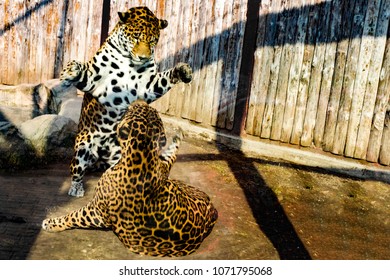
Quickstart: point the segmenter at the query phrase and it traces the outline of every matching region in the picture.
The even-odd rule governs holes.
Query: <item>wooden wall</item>
[[[87,1],[75,0],[16,0],[12,1],[0,1],[0,83],[8,84],[33,83],[57,77],[62,68],[63,60],[67,61],[71,58],[83,60],[93,55],[100,43],[102,0]]]
[[[389,106],[390,84],[390,49],[389,30],[390,0],[209,0],[178,1],[170,0],[96,0],[92,1],[70,0],[18,0],[14,1],[0,1],[0,83],[12,84],[37,82],[57,77],[64,63],[72,59],[89,60],[98,48],[107,30],[112,30],[117,20],[117,13],[133,6],[146,5],[160,17],[169,21],[168,27],[162,31],[156,54],[161,70],[172,67],[179,62],[187,62],[194,68],[194,81],[189,85],[180,85],[154,104],[160,112],[193,121],[205,126],[253,136],[307,147],[314,146],[335,154],[390,165],[390,110]]]
[[[390,0],[378,0],[310,1],[279,1],[263,0],[260,9],[260,20],[255,58],[254,73],[246,128],[247,133],[269,139],[304,146],[314,145],[332,153],[375,162],[379,161],[386,165],[390,163],[387,114],[390,90],[390,66],[390,49],[389,30]]]

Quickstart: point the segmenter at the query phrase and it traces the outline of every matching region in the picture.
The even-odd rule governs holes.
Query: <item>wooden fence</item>
[[[150,1],[102,0],[87,1],[75,0],[17,0],[0,2],[0,83],[14,84],[40,81],[57,77],[64,63],[71,59],[89,60],[99,46],[101,41],[117,22],[117,13],[133,6],[146,5],[160,17],[169,21],[168,27],[162,31],[156,54],[161,69],[172,67],[180,61],[188,62],[194,68],[194,81],[189,85],[181,85],[155,103],[160,112],[193,121],[205,126],[258,137],[303,146],[315,146],[332,153],[390,165],[390,113],[388,109],[390,90],[390,47],[389,32],[390,0],[240,0],[181,1],[167,0]]]

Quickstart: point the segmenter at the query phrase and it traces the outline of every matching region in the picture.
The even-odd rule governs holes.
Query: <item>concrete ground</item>
[[[196,253],[181,259],[390,259],[390,177],[387,170],[372,168],[362,176],[353,177],[355,170],[340,170],[336,168],[316,167],[299,163],[235,151],[214,142],[187,137],[181,147],[178,159],[171,173],[171,177],[200,188],[210,196],[219,213],[219,218],[212,232]],[[68,197],[67,192],[69,186],[68,161],[41,168],[37,165],[31,170],[0,173],[0,259],[154,259],[129,252],[111,231],[75,229],[59,233],[49,233],[41,230],[40,225],[44,218],[65,214],[84,205],[92,198],[100,173],[89,173],[86,179],[86,196],[82,198]],[[300,158],[310,162],[309,153]]]

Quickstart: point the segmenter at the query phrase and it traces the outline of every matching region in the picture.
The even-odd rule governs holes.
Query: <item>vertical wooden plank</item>
[[[272,70],[272,62],[274,54],[274,45],[276,40],[277,22],[278,17],[277,12],[278,4],[273,0],[270,7],[266,22],[266,35],[264,45],[264,49],[262,59],[258,66],[263,68],[261,77],[257,77],[259,86],[259,90],[262,95],[260,102],[259,115],[258,126],[256,126],[256,131],[260,132],[258,135],[263,138],[268,138],[270,133],[269,129],[263,133],[264,126],[267,122],[267,119],[270,114],[270,110],[272,113],[270,106],[273,106],[273,96],[269,89],[269,81],[271,76]]]
[[[31,13],[29,21],[30,26],[30,30],[28,40],[28,44],[30,45],[27,62],[28,64],[26,68],[29,74],[27,79],[26,82],[31,83],[32,83],[37,79],[37,75],[36,60],[35,60],[39,47],[36,41],[40,31],[38,27],[39,26],[37,21],[38,17],[37,13]],[[31,10],[37,4],[33,1],[31,1],[27,4],[26,8],[27,10]]]
[[[339,155],[343,154],[345,145],[350,112],[354,91],[353,92],[356,75],[359,54],[362,34],[363,30],[364,16],[366,12],[367,4],[367,0],[358,0],[356,3],[353,18],[353,25],[351,33],[351,40],[347,56],[343,87],[341,93],[340,107],[339,109],[337,122],[335,131],[335,135],[332,149],[331,152]]]
[[[103,2],[103,0],[95,0],[90,2],[88,9],[87,32],[85,38],[86,43],[85,44],[86,48],[84,54],[85,60],[90,60],[94,55],[100,46],[100,40],[102,24]]]
[[[69,0],[68,5],[68,9],[67,13],[62,14],[65,16],[66,14],[66,20],[65,18],[66,23],[64,27],[64,32],[63,37],[64,35],[63,42],[63,56],[64,54],[63,60],[63,64],[65,65],[70,61],[74,59],[72,52],[73,44],[73,43],[72,39],[74,30],[73,25],[74,4],[74,0]]]
[[[326,126],[325,124],[324,139],[323,148],[327,151],[331,151],[334,143],[334,138],[337,121],[338,112],[340,104],[341,93],[343,85],[343,81],[346,63],[347,54],[349,45],[349,39],[341,40],[344,38],[350,38],[351,20],[354,4],[352,0],[347,0],[349,1],[345,1],[342,10],[342,20],[341,24],[342,28],[340,31],[338,40],[336,56],[336,61],[329,101],[327,111]],[[337,13],[337,10],[333,9],[333,13]]]
[[[195,39],[193,37],[197,35],[193,33],[194,24],[196,24],[196,20],[193,15],[194,3],[190,2],[186,2],[184,9],[185,14],[184,18],[185,18],[187,23],[187,27],[184,31],[183,38],[186,41],[183,47],[187,49],[187,53],[188,57],[184,58],[187,63],[192,66],[192,49],[191,47]],[[192,88],[183,100],[182,117],[186,119],[191,119],[191,115],[192,99],[194,95]],[[193,73],[193,77],[195,80],[195,73]]]
[[[309,93],[310,76],[311,68],[315,47],[314,43],[316,34],[318,17],[318,5],[314,5],[315,1],[311,1],[309,9],[307,29],[305,40],[305,44],[303,56],[303,60],[301,68],[301,72],[299,81],[298,92],[296,103],[294,120],[294,124],[292,129],[292,133],[290,142],[293,144],[299,144],[303,133],[303,129],[306,111],[307,101]]]
[[[264,111],[266,94],[261,91],[261,86],[259,82],[261,79],[264,66],[262,62],[264,54],[264,50],[266,46],[264,45],[265,39],[267,18],[268,16],[270,5],[270,0],[261,1],[259,8],[259,20],[257,29],[256,48],[254,56],[254,63],[252,76],[251,91],[248,109],[248,114],[246,124],[246,133],[253,135],[259,136],[261,129],[261,122]]]
[[[230,69],[231,69],[232,61],[229,61],[231,46],[231,42],[229,42],[230,37],[231,33],[232,11],[233,7],[232,1],[224,1],[223,24],[223,32],[221,37],[219,49],[220,49],[220,58],[222,59],[223,63],[221,71],[221,90],[220,94],[219,105],[217,115],[217,127],[222,128],[226,128],[227,112],[229,104],[228,103],[229,100],[228,95],[232,93],[230,93],[230,84],[229,84],[232,80]]]
[[[12,65],[9,61],[9,54],[8,56],[9,48],[10,30],[10,24],[11,22],[9,8],[10,10],[10,5],[8,0],[4,4],[4,22],[3,29],[4,31],[2,35],[3,45],[3,53],[2,57],[4,57],[3,61],[2,62],[2,68],[4,72],[3,77],[3,83],[8,84],[10,84],[8,78],[10,74],[10,65]]]
[[[388,108],[388,104],[390,104],[390,52],[390,40],[388,37],[386,47],[386,52],[379,79],[378,93],[375,106],[374,113],[371,130],[369,144],[367,152],[367,160],[373,162],[377,162],[379,157],[380,152],[382,147],[386,148],[385,146],[390,144],[388,143],[382,143],[382,138],[385,127],[386,110],[390,108]],[[384,164],[383,162],[380,163]]]
[[[309,146],[313,144],[314,140],[314,130],[316,123],[316,117],[318,109],[318,105],[322,76],[322,72],[324,65],[326,47],[325,43],[329,29],[330,14],[331,2],[323,2],[322,4],[318,3],[319,8],[317,9],[318,19],[316,34],[314,51],[311,68],[310,79],[308,90],[309,94],[307,100],[306,112],[303,127],[303,133],[301,137],[301,146]]]
[[[293,129],[295,112],[297,100],[298,95],[299,83],[303,61],[308,20],[309,6],[305,4],[305,0],[299,1],[297,16],[297,27],[295,43],[292,53],[293,53],[291,65],[289,72],[288,79],[287,93],[285,109],[283,120],[283,125],[281,137],[281,141],[285,142],[289,142],[291,139]]]
[[[36,71],[34,77],[34,82],[38,82],[42,78],[42,74],[44,71],[45,64],[46,60],[45,55],[45,41],[44,37],[46,34],[42,36],[42,32],[44,32],[44,29],[42,28],[45,24],[44,10],[42,9],[38,9],[35,13],[37,17],[36,18],[36,26],[38,27],[39,31],[39,32],[35,38],[34,46],[36,47],[35,59],[36,67]]]
[[[7,53],[9,66],[7,83],[11,84],[15,84],[17,83],[17,79],[18,73],[17,69],[15,66],[16,54],[17,34],[17,30],[14,24],[14,20],[17,18],[18,12],[18,8],[15,2],[11,3],[13,4],[10,3],[9,7],[8,12],[10,16],[10,22],[11,26],[8,32],[7,32],[9,36],[8,39],[8,51]]]
[[[388,33],[387,38],[386,49],[383,63],[379,77],[378,93],[377,96],[373,119],[370,136],[369,144],[367,152],[367,160],[373,162],[378,161],[382,146],[386,150],[386,145],[389,146],[389,143],[382,143],[382,137],[383,137],[385,128],[385,124],[386,110],[390,109],[388,106],[390,99],[390,35],[390,28],[388,28]],[[381,164],[385,164],[385,162],[380,162]],[[385,137],[383,139],[390,139]]]
[[[169,57],[169,49],[168,45],[170,40],[168,38],[176,33],[175,28],[175,22],[172,22],[172,1],[157,1],[157,9],[151,11],[160,19],[164,19],[168,21],[168,27],[160,31],[160,37],[157,45],[155,48],[155,60],[160,70],[164,70],[168,68],[170,63],[174,59],[171,57]],[[169,106],[169,94],[168,93],[152,105],[159,111],[163,113],[168,114]],[[148,5],[146,2],[145,4],[147,7]]]
[[[381,148],[379,162],[384,165],[390,165],[390,109],[388,105],[387,110],[385,117],[383,133],[382,140],[382,146]]]
[[[364,159],[366,158],[367,150],[369,143],[371,126],[372,124],[377,93],[382,62],[384,58],[384,54],[386,43],[386,38],[383,34],[387,34],[390,14],[390,0],[382,0],[382,4],[379,9],[378,19],[377,23],[376,36],[372,38],[373,42],[372,46],[372,53],[370,61],[369,71],[363,104],[356,144],[354,156],[355,158]]]
[[[55,3],[50,3],[42,9],[45,17],[45,24],[44,22],[46,36],[44,42],[44,55],[43,59],[46,61],[43,61],[44,69],[43,73],[41,75],[40,81],[45,81],[45,80],[54,78],[54,67],[56,59],[56,48],[57,32],[60,22],[60,16],[57,12],[56,8]]]
[[[205,93],[204,106],[204,115],[203,122],[206,124],[215,126],[217,117],[219,95],[220,89],[220,82],[217,78],[219,59],[219,44],[222,31],[222,20],[223,6],[220,0],[214,0],[211,8],[210,6],[211,13],[208,18],[212,19],[207,22],[205,48],[205,65],[202,67],[206,67],[205,80],[203,80]]]
[[[15,27],[17,34],[17,45],[14,47],[16,51],[16,59],[14,62],[14,67],[16,67],[18,74],[17,80],[14,81],[15,84],[19,84],[24,82],[24,81],[28,80],[29,72],[25,70],[28,64],[28,49],[29,45],[27,42],[29,35],[29,17],[27,13],[27,6],[24,0],[19,2],[18,9],[17,18],[20,19],[19,23]]]
[[[247,0],[241,0],[241,3],[237,1],[232,2],[233,7],[232,12],[232,19],[231,23],[229,36],[228,55],[229,53],[228,59],[231,63],[228,69],[231,79],[228,85],[227,106],[226,124],[226,128],[229,130],[233,129],[234,122],[235,108],[237,96],[237,88],[239,81],[239,75],[240,71],[242,54],[241,51],[243,47],[243,43],[245,27],[245,23],[248,5]],[[253,55],[252,53],[246,55]]]
[[[320,91],[320,95],[318,103],[318,109],[316,119],[316,125],[314,131],[314,139],[316,147],[324,147],[326,140],[323,138],[326,137],[325,131],[325,127],[327,122],[328,106],[330,99],[333,77],[335,71],[335,67],[337,44],[338,39],[341,20],[340,1],[332,2],[330,24],[327,37],[327,41],[325,53],[321,84]]]
[[[205,108],[205,104],[208,99],[208,94],[206,91],[206,81],[208,78],[207,74],[209,65],[207,54],[208,50],[207,49],[209,40],[208,36],[210,33],[210,26],[208,25],[213,25],[212,15],[213,15],[213,3],[208,2],[204,4],[200,12],[200,17],[203,18],[200,23],[201,25],[200,29],[202,33],[198,40],[202,40],[202,50],[199,50],[199,56],[201,57],[199,73],[198,97],[196,102],[195,117],[196,122],[203,122],[207,119],[209,122],[209,112],[211,108]],[[207,110],[207,115],[205,114]]]
[[[283,7],[282,15],[284,14],[283,18],[285,30],[279,30],[285,34],[283,40],[281,57],[280,64],[283,65],[280,69],[278,75],[278,82],[276,90],[275,101],[274,113],[272,125],[270,138],[273,140],[280,140],[283,142],[287,142],[290,138],[284,134],[285,137],[281,137],[282,133],[284,114],[286,103],[289,75],[290,69],[291,67],[293,43],[296,38],[297,17],[297,13],[295,13],[295,9],[291,9],[295,1],[287,1]]]
[[[57,10],[58,20],[58,24],[56,34],[55,57],[55,63],[53,68],[53,74],[54,78],[59,78],[61,71],[64,66],[65,40],[66,42],[65,32],[67,21],[68,8],[70,0],[57,0],[55,6]]]
[[[172,66],[180,62],[187,62],[189,55],[189,49],[191,37],[190,35],[188,26],[186,24],[182,24],[182,22],[186,22],[188,18],[191,18],[191,8],[187,2],[180,2],[178,14],[177,31],[178,36],[180,36],[180,40],[173,39],[173,44],[172,44],[174,52],[173,54],[174,56],[173,64]],[[182,117],[186,114],[185,110],[188,108],[184,108],[185,102],[189,97],[190,91],[190,85],[185,85],[181,83],[173,89],[176,97],[176,107],[177,109],[176,116]],[[175,34],[172,35],[175,36]]]
[[[191,65],[195,71],[193,73],[193,80],[190,85],[189,93],[190,97],[188,101],[192,103],[190,107],[189,116],[190,119],[197,122],[201,122],[202,98],[203,93],[199,91],[200,84],[204,81],[200,81],[200,75],[202,63],[203,56],[202,56],[204,45],[205,23],[205,19],[204,15],[205,5],[202,5],[201,1],[197,0],[192,1],[193,7],[193,12],[192,16],[193,18],[192,25],[191,38],[190,59]]]
[[[163,19],[168,20],[168,27],[160,32],[160,40],[157,46],[156,51],[156,59],[164,61],[164,63],[158,62],[160,70],[165,70],[174,67],[175,46],[175,42],[178,35],[177,32],[178,24],[180,24],[178,21],[178,13],[180,10],[180,3],[177,1],[165,1],[164,10],[158,13],[159,18]],[[177,100],[173,98],[180,94],[174,87],[170,92],[161,98],[157,103],[159,103],[160,111],[166,114],[171,115],[176,115],[177,111]]]
[[[357,143],[358,131],[364,100],[365,91],[367,84],[370,61],[373,49],[372,46],[372,39],[375,35],[376,26],[377,22],[380,5],[381,0],[374,0],[372,1],[368,1],[368,6],[364,26],[361,46],[358,63],[358,67],[356,77],[356,81],[354,87],[354,97],[352,102],[350,119],[347,136],[345,151],[345,155],[349,157],[354,157],[356,144]],[[359,157],[359,154],[355,155]]]
[[[5,29],[5,25],[7,21],[5,9],[5,2],[1,0],[0,5],[0,20],[1,18],[0,22],[0,54],[4,54],[5,52],[5,35],[6,31]],[[0,83],[4,83],[4,79],[6,71],[6,65],[7,65],[6,61],[7,57],[4,55],[0,55]]]
[[[286,5],[286,1],[281,2],[277,1],[272,2],[271,12],[275,13],[275,17],[270,17],[271,25],[275,26],[276,30],[270,30],[270,34],[273,33],[276,37],[275,41],[268,41],[271,43],[269,46],[273,47],[273,51],[268,54],[272,55],[266,58],[271,59],[270,70],[270,74],[268,83],[266,104],[264,111],[264,117],[262,123],[261,138],[270,138],[271,134],[271,129],[273,118],[274,107],[275,103],[275,99],[279,73],[281,53],[282,49],[282,44],[284,36],[285,25],[286,23],[283,19],[281,12],[283,9],[283,5]]]
[[[186,60],[182,57],[186,57],[188,49],[186,49],[186,45],[183,40],[185,30],[183,29],[188,28],[182,23],[186,22],[186,12],[184,11],[185,7],[183,6],[181,2],[177,3],[179,1],[173,1],[173,9],[175,9],[176,17],[171,20],[173,25],[173,32],[167,31],[169,34],[169,39],[172,59],[170,67],[174,67],[178,63],[183,62]],[[187,85],[183,83],[180,83],[171,90],[172,91],[169,96],[170,100],[170,107],[176,108],[174,112],[172,112],[176,117],[180,117],[182,114],[182,107],[186,98],[189,98],[190,85]],[[180,37],[180,40],[176,39]]]

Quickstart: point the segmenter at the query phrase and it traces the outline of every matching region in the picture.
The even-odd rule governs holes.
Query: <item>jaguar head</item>
[[[127,12],[118,12],[119,18],[118,26],[120,35],[121,45],[129,54],[133,61],[141,64],[153,58],[154,56],[154,49],[159,40],[160,30],[166,28],[169,23],[165,20],[159,19],[146,7],[132,7]]]
[[[159,155],[161,150],[166,144],[166,136],[162,121],[156,109],[153,108],[144,101],[142,100],[137,100],[130,105],[123,118],[118,125],[117,132],[118,140],[121,146],[122,152],[122,158],[125,158],[137,151],[141,153],[146,157],[148,153],[154,153],[155,156]]]

